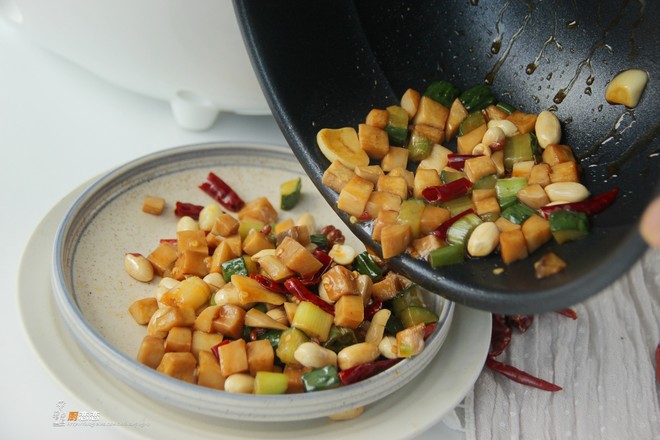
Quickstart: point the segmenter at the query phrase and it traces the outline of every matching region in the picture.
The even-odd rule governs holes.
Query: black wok
[[[563,143],[571,145],[581,162],[584,183],[594,195],[618,186],[622,191],[612,207],[592,219],[592,231],[588,238],[562,245],[550,243],[528,259],[506,266],[503,275],[493,274],[493,268],[503,265],[497,255],[434,271],[408,257],[394,258],[390,265],[431,290],[458,303],[495,312],[514,314],[555,310],[578,303],[612,283],[634,263],[646,249],[636,229],[645,205],[659,192],[659,146],[658,87],[660,34],[657,30],[660,7],[659,1],[480,1],[289,1],[235,1],[235,8],[253,64],[273,112],[291,148],[326,200],[334,207],[337,194],[320,184],[320,175],[329,164],[316,147],[315,135],[323,127],[358,126],[370,109],[397,103],[408,86],[422,91],[432,80],[447,79],[462,89],[484,82],[492,85],[495,95],[523,110],[536,113],[552,107],[563,124]],[[604,98],[605,87],[615,74],[630,67],[646,70],[651,78],[638,108],[609,105]],[[554,251],[569,265],[563,273],[539,281],[534,277],[533,262],[545,251]],[[371,231],[358,225],[351,228],[358,237],[368,243]]]

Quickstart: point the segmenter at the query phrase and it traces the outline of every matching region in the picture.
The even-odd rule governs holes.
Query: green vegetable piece
[[[332,325],[329,335],[328,340],[322,345],[326,348],[338,353],[342,349],[348,346],[358,343],[357,337],[355,333],[352,329],[344,327],[339,327]]]
[[[421,134],[413,130],[410,136],[408,144],[409,156],[409,160],[414,161],[420,161],[426,158],[431,152],[434,144],[432,140]]]
[[[483,222],[479,216],[473,213],[469,213],[459,219],[448,228],[446,240],[450,245],[460,245],[464,247],[467,246],[467,242],[472,232],[477,226]]]
[[[258,371],[255,376],[254,387],[254,394],[262,395],[269,394],[267,395],[276,394],[285,394],[288,388],[288,376],[284,373],[265,371]]]
[[[385,332],[389,334],[394,335],[398,332],[405,329],[399,318],[393,313],[392,313],[389,318],[385,326]]]
[[[400,312],[399,317],[403,325],[407,328],[411,327],[420,323],[428,324],[437,323],[439,319],[438,315],[428,308],[426,307],[412,306],[405,309]]]
[[[250,230],[255,229],[259,231],[262,230],[266,223],[254,218],[249,218],[239,221],[239,228],[238,233],[243,241],[250,231]]]
[[[424,201],[417,199],[406,199],[401,204],[397,219],[397,223],[402,224],[409,224],[411,229],[412,237],[420,237],[420,230],[421,216],[425,206]]]
[[[462,263],[465,258],[465,245],[450,245],[431,251],[428,257],[428,260],[432,268],[436,268],[447,265]]]
[[[442,80],[431,83],[425,91],[424,95],[443,105],[448,108],[450,108],[454,100],[458,97],[460,93],[459,89],[449,82],[445,80]]]
[[[495,102],[495,98],[490,89],[486,85],[481,84],[464,91],[459,97],[464,106],[469,113],[484,109]]]
[[[501,212],[500,216],[516,224],[521,225],[526,220],[533,215],[535,215],[535,211],[527,206],[523,204],[518,202],[514,202],[509,206]]]
[[[452,217],[465,211],[469,209],[473,209],[474,207],[473,203],[470,197],[466,195],[442,203],[442,206],[449,210]]]
[[[298,178],[285,182],[280,185],[280,189],[281,199],[280,208],[283,210],[290,210],[294,208],[299,201],[301,193],[301,187],[302,185],[300,176]]]
[[[497,108],[501,110],[510,115],[511,114],[517,109],[511,105],[507,103],[499,101],[496,105]]]
[[[412,284],[397,294],[391,301],[391,312],[397,316],[404,310],[412,306],[424,307],[424,303],[419,291],[417,284]]]
[[[399,106],[390,106],[386,109],[389,114],[389,119],[385,129],[389,137],[390,144],[400,146],[405,145],[408,137],[408,122],[409,116],[406,110]]]
[[[321,368],[317,368],[302,375],[301,378],[306,392],[311,392],[332,389],[340,386],[341,384],[336,367],[329,365]]]
[[[224,280],[227,282],[231,282],[231,276],[235,274],[240,275],[248,276],[249,274],[245,261],[242,257],[238,257],[227,261],[221,264],[222,271]]]
[[[452,172],[454,171],[448,171],[443,169],[440,173],[440,177],[443,184],[449,183],[456,180],[466,177],[465,173],[463,172],[458,171]]]
[[[368,252],[365,251],[359,254],[358,254],[353,263],[354,270],[363,275],[366,275],[370,277],[373,282],[379,279],[382,274],[382,269],[378,265],[374,259]]]
[[[512,170],[514,164],[518,162],[534,160],[538,159],[538,146],[536,136],[532,133],[525,133],[516,135],[507,139],[504,149],[504,163],[505,169],[509,174]]]
[[[463,120],[459,126],[458,132],[458,136],[462,136],[483,125],[487,123],[481,111],[476,111],[471,113]]]
[[[294,355],[295,351],[301,344],[310,340],[310,338],[302,331],[294,327],[291,327],[281,332],[278,346],[276,350],[276,354],[280,361],[285,364],[289,363],[296,362]]]
[[[560,244],[570,241],[579,239],[587,235],[589,231],[589,223],[588,216],[584,213],[576,211],[564,210],[557,210],[559,211],[552,212],[548,218],[551,231],[555,240]]]
[[[496,196],[502,210],[503,210],[517,201],[517,193],[523,188],[527,186],[527,180],[522,177],[513,177],[509,178],[498,179],[495,184]]]
[[[273,329],[269,329],[262,333],[257,333],[257,340],[268,340],[273,348],[273,349],[277,349],[280,339],[282,332],[282,330]]]
[[[498,178],[496,174],[492,174],[487,176],[481,177],[474,185],[472,189],[494,189],[497,182]]]
[[[310,241],[314,244],[320,247],[326,247],[329,245],[329,241],[326,235],[322,234],[311,234],[310,237]]]

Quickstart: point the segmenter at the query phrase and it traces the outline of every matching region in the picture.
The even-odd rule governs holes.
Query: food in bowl
[[[160,241],[147,256],[137,253],[126,253],[124,268],[136,280],[147,283],[160,278],[154,295],[140,299],[130,305],[129,311],[137,323],[147,328],[137,355],[138,361],[168,376],[207,387],[234,393],[277,394],[323,391],[355,383],[378,374],[404,359],[416,356],[424,349],[426,338],[433,333],[440,316],[425,304],[416,285],[389,270],[382,261],[365,251],[360,253],[345,243],[343,234],[331,224],[317,230],[315,218],[307,212],[295,221],[291,218],[283,219],[267,197],[259,197],[247,203],[212,171],[198,187],[216,201],[205,206],[176,200],[176,238],[154,237]],[[281,184],[280,209],[292,210],[300,199],[301,183],[300,178]],[[165,197],[149,195],[144,198],[142,212],[162,216]]]
[[[432,268],[464,262],[466,258],[482,258],[498,252],[505,265],[525,259],[553,238],[560,244],[587,236],[589,229],[589,218],[607,208],[617,197],[618,187],[594,197],[580,181],[580,167],[570,147],[561,143],[561,125],[557,117],[547,110],[537,114],[524,113],[504,102],[498,101],[486,85],[478,85],[462,92],[447,81],[435,81],[421,94],[410,87],[402,96],[399,105],[372,109],[359,127],[325,128],[318,132],[317,142],[321,151],[331,164],[324,172],[323,183],[338,193],[337,208],[349,214],[354,221],[373,221],[372,238],[381,244],[384,260],[406,253],[428,261]],[[535,264],[537,278],[544,278],[562,270],[566,266],[556,254],[547,254]]]

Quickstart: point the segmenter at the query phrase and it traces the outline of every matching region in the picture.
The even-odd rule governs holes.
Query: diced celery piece
[[[462,196],[442,203],[445,208],[449,210],[452,217],[461,213],[469,209],[473,209],[474,206],[470,197],[466,196]]]
[[[523,204],[516,201],[501,212],[500,216],[516,224],[521,225],[526,220],[530,217],[535,214],[534,210]]]
[[[502,200],[505,200],[510,197],[516,197],[518,192],[523,188],[527,186],[527,180],[522,177],[513,177],[507,178],[498,179],[495,184],[496,196],[502,206]]]
[[[417,199],[406,199],[401,204],[398,216],[397,217],[397,223],[402,224],[409,224],[411,229],[412,237],[419,237],[420,233],[420,225],[422,213],[425,207],[424,201]]]
[[[413,131],[410,136],[408,144],[409,156],[409,160],[417,162],[422,160],[429,156],[432,150],[434,144],[433,141],[420,133]]]
[[[291,326],[301,330],[311,337],[315,337],[322,341],[326,341],[329,336],[330,329],[333,323],[334,319],[333,315],[324,311],[318,306],[308,301],[302,301],[297,307],[292,321]]]
[[[276,350],[276,354],[280,361],[285,364],[290,363],[297,362],[295,359],[294,354],[296,350],[301,344],[310,340],[310,338],[302,331],[296,328],[292,327],[283,331],[280,336],[278,346]]]
[[[536,138],[533,133],[526,133],[524,134],[519,134],[508,138],[504,150],[504,162],[505,170],[510,173],[512,170],[514,164],[519,162],[535,160],[538,155],[538,150]]]
[[[264,395],[269,394],[285,394],[288,388],[288,376],[284,373],[265,371],[258,371],[255,376],[254,387],[254,394]]]
[[[458,136],[462,136],[483,125],[487,123],[481,111],[476,111],[471,113],[463,120],[459,126]]]
[[[471,213],[462,217],[452,224],[447,231],[447,242],[451,245],[459,245],[465,247],[472,232],[477,226],[483,222],[479,216],[473,213]]]
[[[442,170],[440,174],[440,177],[443,184],[449,183],[460,179],[466,177],[465,173],[460,171],[454,171]]]
[[[495,185],[498,180],[498,178],[496,174],[493,174],[482,177],[474,184],[473,189],[494,189]]]
[[[465,246],[461,245],[450,245],[431,251],[428,258],[431,268],[436,268],[447,265],[462,263],[465,257]]]

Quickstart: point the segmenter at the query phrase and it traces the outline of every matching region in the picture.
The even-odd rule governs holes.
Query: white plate
[[[358,419],[339,423],[330,422],[324,419],[291,423],[249,423],[207,418],[173,409],[148,398],[96,367],[77,345],[59,318],[51,299],[48,272],[51,264],[49,251],[58,225],[75,198],[84,190],[84,186],[72,193],[52,209],[35,231],[26,249],[19,273],[19,306],[27,334],[44,365],[62,385],[105,417],[120,422],[144,421],[144,425],[125,426],[131,433],[151,437],[168,438],[221,436],[230,439],[259,438],[308,438],[312,436],[319,439],[362,439],[367,435],[384,435],[388,438],[410,438],[423,432],[438,421],[458,404],[472,387],[482,368],[489,342],[490,328],[490,314],[457,305],[449,335],[439,354],[432,362],[429,368],[404,388],[373,405]],[[33,276],[41,270],[43,277]]]

